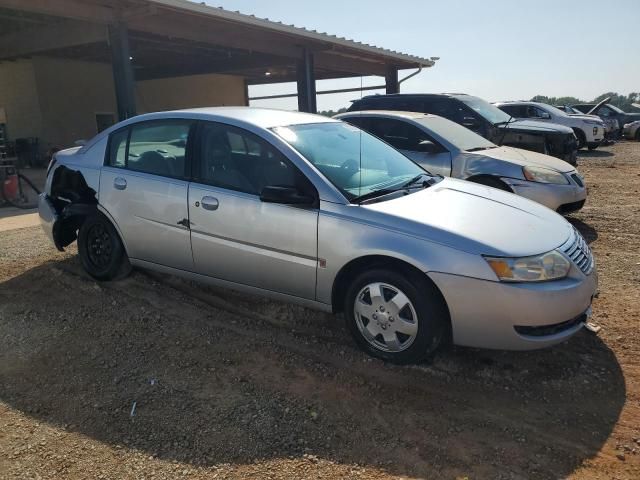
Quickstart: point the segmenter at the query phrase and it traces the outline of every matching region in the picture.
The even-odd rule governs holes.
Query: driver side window
[[[201,182],[223,188],[259,196],[265,186],[284,186],[295,187],[307,192],[308,183],[301,173],[276,148],[252,133],[236,127],[212,122],[207,122],[202,126],[200,138],[200,160],[198,169],[195,176]]]
[[[111,134],[109,141],[108,155],[106,159],[107,165],[139,172],[175,178],[186,178],[186,155],[190,132],[193,122],[188,120],[158,120],[160,121],[141,122]]]

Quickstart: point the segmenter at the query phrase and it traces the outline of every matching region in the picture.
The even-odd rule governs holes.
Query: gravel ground
[[[601,292],[594,305],[594,321],[603,327],[598,336],[584,331],[566,343],[544,351],[520,353],[451,348],[423,366],[399,367],[368,358],[355,347],[338,318],[297,307],[138,271],[124,281],[98,284],[83,273],[72,247],[66,253],[55,252],[37,226],[0,232],[0,478],[55,478],[258,479],[267,478],[521,478],[640,479],[640,247],[640,143],[628,142],[582,154],[579,163],[590,187],[588,206],[570,219],[588,238],[598,261]]]

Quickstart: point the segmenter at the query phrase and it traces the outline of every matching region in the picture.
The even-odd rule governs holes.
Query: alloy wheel
[[[362,288],[356,297],[354,305],[354,315],[357,327],[365,340],[374,347],[382,351],[395,353],[403,351],[410,347],[415,340],[418,332],[418,318],[414,307],[408,296],[396,287],[383,283],[371,283]]]

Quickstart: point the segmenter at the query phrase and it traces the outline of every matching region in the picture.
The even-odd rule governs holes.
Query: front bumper
[[[586,277],[574,264],[568,278],[556,281],[535,283],[514,283],[496,282],[442,273],[429,273],[430,277],[438,287],[446,300],[450,313],[454,344],[482,348],[509,350],[529,350],[547,347],[562,342],[581,330],[590,314],[591,303],[597,289],[597,274],[595,270]]]
[[[45,233],[52,243],[57,246],[53,234],[54,225],[58,219],[58,215],[54,207],[49,198],[45,193],[40,193],[38,201],[38,209],[41,225]]]
[[[580,176],[577,180],[570,174],[569,185],[564,185],[546,184],[524,180],[508,178],[500,178],[512,189],[514,193],[542,204],[555,211],[562,213],[567,213],[578,210],[584,205],[587,197],[587,191],[586,186]],[[579,180],[582,185],[577,184]]]

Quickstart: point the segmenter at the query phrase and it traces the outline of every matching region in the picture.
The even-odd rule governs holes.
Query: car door
[[[451,153],[423,130],[403,120],[377,117],[370,117],[368,125],[371,133],[382,139],[433,174],[447,176],[451,176]],[[427,152],[421,143],[426,141],[431,142]]]
[[[194,178],[189,188],[189,215],[191,223],[191,242],[196,272],[228,281],[309,299],[315,299],[317,257],[317,238],[318,206],[294,206],[260,201],[260,193],[265,186],[289,186],[308,193],[317,199],[317,193],[311,184],[282,153],[263,139],[243,129],[220,123],[204,122],[199,127],[199,147],[193,173]]]
[[[114,219],[122,235],[129,257],[184,270],[192,270],[193,264],[188,223],[189,216],[187,207],[188,189],[187,170],[191,147],[191,135],[194,122],[178,119],[137,123],[111,134],[104,166],[101,173],[99,199],[100,203]]]

